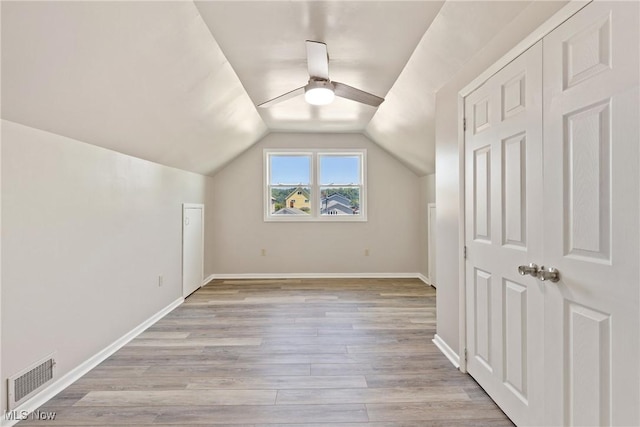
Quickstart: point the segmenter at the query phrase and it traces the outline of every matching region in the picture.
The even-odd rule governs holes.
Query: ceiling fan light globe
[[[327,105],[333,102],[335,96],[334,91],[327,87],[315,87],[305,90],[305,98],[306,102],[312,105]]]

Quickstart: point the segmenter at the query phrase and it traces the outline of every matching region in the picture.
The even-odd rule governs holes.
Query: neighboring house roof
[[[336,200],[329,200],[325,207],[323,203],[321,210],[321,214],[326,214],[331,211],[337,211],[341,214],[353,215],[354,213],[353,209],[349,206],[343,204]]]
[[[299,209],[295,208],[289,208],[285,207],[273,213],[273,215],[307,215],[307,213]]]
[[[337,193],[331,195],[326,198],[330,201],[336,201],[346,206],[350,206],[352,204],[351,203],[350,199],[341,194]]]
[[[305,197],[307,199],[311,198],[310,197],[309,193],[306,190],[299,186],[300,187],[295,188],[285,199],[286,200],[293,196],[295,194],[299,191],[301,191]]]

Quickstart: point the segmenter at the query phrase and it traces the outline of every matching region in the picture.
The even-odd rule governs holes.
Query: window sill
[[[289,216],[285,218],[280,218],[272,216],[264,216],[264,222],[271,222],[275,223],[282,222],[288,223],[293,222],[301,222],[299,223],[307,222],[320,223],[351,222],[367,222],[368,220],[365,216],[351,217],[346,217],[337,215],[335,216],[321,217],[323,218],[308,216],[310,217],[293,217]]]

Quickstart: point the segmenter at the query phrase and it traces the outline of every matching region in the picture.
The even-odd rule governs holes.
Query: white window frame
[[[367,166],[366,149],[314,149],[308,150],[286,149],[263,149],[263,164],[264,168],[263,181],[263,213],[265,222],[367,222]],[[279,155],[290,156],[311,156],[309,187],[311,191],[310,198],[311,212],[307,215],[271,215],[270,157]],[[320,187],[330,187],[330,185],[320,186],[320,157],[328,155],[343,156],[355,156],[360,157],[360,184],[353,187],[360,186],[360,215],[321,215],[320,196]],[[293,186],[298,184],[290,184]]]

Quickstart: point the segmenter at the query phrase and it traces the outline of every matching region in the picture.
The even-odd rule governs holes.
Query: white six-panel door
[[[606,2],[594,1],[544,39],[544,258],[545,265],[558,268],[561,274],[559,283],[546,285],[545,313],[546,411],[549,424],[577,426],[640,425],[638,314],[640,284],[638,270],[640,258],[638,245],[639,135],[640,26],[638,2]]]
[[[542,257],[542,106],[542,44],[538,43],[499,72],[465,99],[466,244],[467,370],[518,425],[539,425],[542,421],[543,303],[542,284],[533,277],[520,277],[517,267]]]
[[[640,271],[639,191],[640,183],[640,94],[639,3],[594,1],[464,99],[467,128],[465,135],[465,234],[467,249],[466,286],[468,370],[517,425],[640,425]],[[517,267],[533,262],[546,270],[553,266],[559,270],[559,282],[517,274]]]

